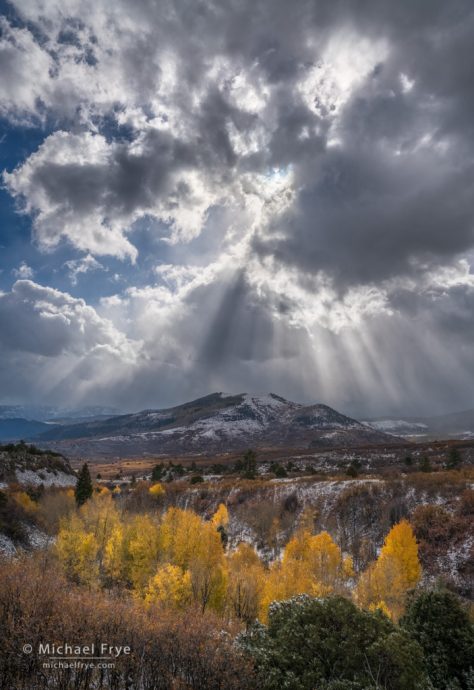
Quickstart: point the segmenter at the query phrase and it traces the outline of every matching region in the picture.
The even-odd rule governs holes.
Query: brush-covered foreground
[[[128,593],[80,586],[67,579],[52,554],[47,552],[0,563],[0,688],[20,690],[88,690],[92,688],[117,690],[315,690],[472,690],[474,678],[473,671],[474,631],[466,611],[455,595],[444,589],[414,592],[407,598],[405,614],[398,623],[393,622],[379,609],[372,611],[360,609],[347,598],[339,596],[318,598],[302,595],[270,605],[267,624],[255,623],[245,628],[234,616],[211,613],[192,605],[183,610],[155,603],[149,604]],[[130,653],[116,656],[103,666],[68,661],[55,665],[48,653],[38,653],[41,644],[60,645],[65,643],[98,648],[105,642],[112,648],[130,647]],[[32,653],[22,653],[25,644],[31,645]]]
[[[31,521],[48,536],[42,549],[0,563],[0,615],[2,623],[0,688],[45,688],[221,689],[356,690],[472,690],[473,631],[467,604],[434,580],[424,566],[444,541],[457,532],[467,534],[472,523],[473,502],[468,469],[432,475],[411,475],[411,487],[426,496],[452,496],[442,506],[433,501],[408,510],[396,490],[387,506],[387,486],[379,495],[380,484],[332,478],[332,487],[348,483],[335,493],[338,507],[333,523],[325,517],[327,529],[321,529],[321,517],[327,510],[327,495],[320,504],[302,498],[317,482],[303,479],[303,487],[280,496],[281,485],[259,479],[183,488],[179,483],[138,482],[122,490],[93,486],[85,471],[76,491],[59,488],[27,492],[14,485],[1,492],[0,519],[15,525],[20,517]],[[114,660],[114,668],[44,668],[45,658],[37,653],[39,642],[131,646],[130,655]],[[384,530],[380,550],[366,538],[369,522]],[[242,504],[258,538],[248,532],[240,533]],[[25,643],[33,645],[32,655],[20,652]],[[273,492],[274,508],[268,515],[269,492]],[[446,584],[455,589],[457,584],[446,577]]]

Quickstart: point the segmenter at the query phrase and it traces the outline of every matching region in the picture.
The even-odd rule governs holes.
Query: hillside
[[[52,429],[40,436],[40,441],[73,455],[124,455],[192,453],[214,453],[251,447],[287,447],[310,448],[386,444],[394,440],[386,434],[371,428],[323,404],[305,405],[289,401],[275,394],[255,396],[244,394],[225,396],[221,393],[214,394],[168,409],[148,410],[137,413],[112,417],[108,419],[64,426]]]
[[[0,441],[11,441],[28,438],[28,439],[33,438],[49,430],[49,425],[40,421],[21,418],[9,418],[7,419],[0,419]]]
[[[371,428],[384,433],[393,434],[410,439],[428,440],[433,439],[450,439],[469,440],[474,438],[474,408],[464,411],[429,417],[380,417],[363,421]]]
[[[24,485],[38,486],[42,483],[44,487],[56,486],[72,486],[76,479],[68,460],[56,452],[43,450],[23,443],[0,445],[0,489],[4,488],[9,484],[14,483]]]

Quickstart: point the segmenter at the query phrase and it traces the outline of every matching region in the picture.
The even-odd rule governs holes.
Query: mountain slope
[[[136,455],[144,453],[200,453],[229,451],[247,447],[269,447],[288,446],[304,448],[379,443],[389,443],[395,439],[339,413],[328,406],[319,404],[306,406],[286,400],[275,394],[255,396],[245,394],[225,396],[221,393],[216,393],[173,408],[158,410],[147,410],[135,414],[123,415],[81,424],[68,425],[53,429],[41,436],[41,441],[74,454],[105,455]]]
[[[376,430],[409,438],[439,439],[444,438],[461,439],[468,440],[474,438],[474,409],[430,417],[380,417],[363,422]]]
[[[9,418],[7,419],[0,419],[0,441],[7,441],[16,440],[24,438],[33,438],[49,430],[49,425],[43,422],[34,420],[30,420],[22,418]]]

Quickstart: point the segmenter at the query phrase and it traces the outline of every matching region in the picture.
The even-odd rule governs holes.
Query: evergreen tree
[[[380,612],[371,613],[359,610],[353,603],[341,597],[334,597],[323,599],[300,595],[289,600],[277,602],[270,606],[268,627],[258,624],[251,627],[248,632],[240,636],[239,642],[254,660],[262,690],[350,690],[365,690],[369,688],[384,688],[388,690],[418,690],[427,686],[423,665],[423,655],[420,646],[404,631],[399,629]]]
[[[90,499],[93,493],[93,487],[89,469],[86,462],[82,467],[79,474],[76,485],[75,490],[75,497],[76,503],[78,507],[82,506],[88,499]]]
[[[448,459],[446,463],[446,469],[455,469],[461,464],[462,460],[461,455],[459,451],[456,447],[452,447],[449,452]]]
[[[446,590],[441,589],[430,592],[423,592],[417,596],[412,596],[401,624],[420,645],[424,651],[427,670],[434,687],[438,690],[449,690],[454,687],[464,690],[470,690],[470,683],[474,678],[474,629],[467,614],[454,594]]]
[[[419,470],[427,473],[432,471],[432,466],[430,460],[427,456],[423,456],[423,457],[420,462],[419,466]]]
[[[246,451],[243,460],[243,477],[249,479],[254,479],[256,476],[256,452],[250,449]]]
[[[162,465],[158,464],[153,467],[153,468],[151,476],[151,481],[156,482],[160,481],[162,477],[163,470]]]

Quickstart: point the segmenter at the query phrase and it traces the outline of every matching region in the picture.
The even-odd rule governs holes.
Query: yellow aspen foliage
[[[160,530],[160,538],[163,551],[163,559],[187,570],[199,547],[199,537],[203,526],[203,522],[199,516],[191,511],[182,510],[177,508],[170,508],[165,514],[161,523]]]
[[[99,548],[97,541],[93,533],[85,530],[82,522],[76,514],[62,522],[58,535],[56,545],[56,554],[66,573],[74,581],[91,586],[96,583],[98,576],[98,568],[97,555]]]
[[[149,489],[149,493],[153,498],[158,499],[162,497],[165,493],[165,490],[162,484],[158,482],[158,483],[153,484]]]
[[[145,594],[145,602],[148,604],[158,604],[163,606],[172,608],[183,609],[192,602],[192,594],[191,575],[189,571],[184,571],[178,566],[167,564],[158,569],[157,573],[150,579]]]
[[[112,493],[116,495],[120,495],[121,493],[121,489],[118,485],[116,486],[115,486],[112,492]]]
[[[17,504],[21,506],[27,513],[33,513],[37,511],[38,506],[36,502],[32,500],[30,496],[23,491],[13,493],[13,497]]]
[[[418,556],[418,546],[411,526],[408,521],[403,520],[393,527],[387,536],[377,561],[369,566],[359,580],[355,593],[356,602],[362,607],[371,609],[379,608],[385,611],[393,620],[397,621],[403,613],[407,592],[419,582],[421,575],[421,568]]]
[[[345,578],[341,551],[327,532],[322,532],[315,536],[305,530],[296,534],[288,543],[285,549],[282,560],[282,567],[290,570],[296,568],[300,573],[299,577],[310,582],[310,590],[306,592],[318,596],[323,596],[334,591]]]
[[[344,562],[341,551],[326,531],[314,536],[307,530],[299,530],[296,534],[288,543],[284,551],[281,563],[275,562],[270,569],[266,580],[261,602],[261,617],[265,619],[268,606],[272,601],[285,599],[295,595],[304,593],[314,596],[325,596],[341,589],[347,579],[352,576],[352,569],[348,562]]]
[[[262,622],[266,622],[269,605],[274,601],[280,601],[302,593],[309,593],[311,589],[311,583],[306,570],[301,562],[295,561],[293,570],[288,565],[284,566],[281,562],[275,561],[271,566],[265,579],[260,602],[260,610],[259,617]]]
[[[228,569],[228,577],[227,600],[229,608],[234,615],[247,623],[251,622],[257,618],[260,606],[266,575],[264,567],[253,547],[247,543],[241,542],[234,552],[227,557]]]
[[[346,556],[343,560],[342,565],[342,569],[343,575],[345,579],[350,579],[355,577],[355,574],[353,560],[351,556]]]
[[[216,529],[219,527],[226,527],[229,522],[229,517],[227,507],[222,503],[221,503],[211,519],[211,523]]]
[[[142,591],[150,578],[155,571],[157,565],[160,552],[160,531],[158,525],[147,515],[141,515],[135,517],[127,529],[125,550],[125,557],[129,563],[128,570],[129,579],[136,590]]]
[[[114,527],[111,532],[105,547],[104,560],[104,568],[107,575],[116,582],[127,582],[129,578],[130,561],[127,546],[126,531],[121,524]]]
[[[227,585],[227,572],[225,558],[221,539],[219,534],[210,523],[201,523],[201,528],[198,535],[198,542],[190,562],[189,569],[191,573],[192,588],[194,601],[198,604],[203,612],[208,607],[220,612],[224,608]]]
[[[120,523],[120,516],[113,500],[110,494],[97,494],[83,505],[79,512],[79,516],[85,530],[89,532],[93,533],[98,545],[98,556],[99,566],[102,566],[105,548],[112,532]]]
[[[199,516],[192,512],[171,507],[164,515],[160,529],[160,536],[162,548],[162,561],[170,563],[190,572],[192,585],[193,599],[203,611],[208,607],[218,610],[222,610],[225,600],[227,581],[226,563],[221,539],[219,534],[211,523],[203,521]]]

